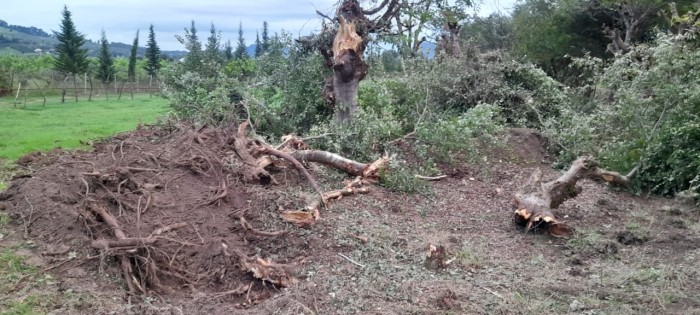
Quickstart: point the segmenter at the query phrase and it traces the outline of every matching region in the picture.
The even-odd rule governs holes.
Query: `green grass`
[[[0,98],[0,160],[14,161],[19,157],[27,153],[38,150],[48,150],[59,147],[66,149],[82,147],[80,141],[87,141],[134,129],[140,123],[151,123],[167,112],[167,100],[156,97],[150,98],[148,94],[134,96],[134,100],[123,96],[121,100],[112,99],[108,101],[104,99],[90,101],[84,100],[77,102],[68,100],[63,105],[53,100],[43,107],[40,100],[35,99],[29,100],[27,106],[21,105],[13,106],[14,99],[9,97]]]

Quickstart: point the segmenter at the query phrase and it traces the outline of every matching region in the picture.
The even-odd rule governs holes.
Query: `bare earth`
[[[546,178],[555,178],[559,172],[551,168],[541,138],[527,129],[510,130],[507,145],[493,149],[475,162],[442,167],[448,178],[429,183],[423,194],[406,195],[374,185],[369,194],[344,197],[322,210],[317,224],[302,228],[280,220],[280,211],[302,209],[314,192],[292,166],[275,170],[272,185],[244,183],[239,172],[242,166],[224,132],[209,130],[143,128],[96,145],[94,152],[31,154],[19,162],[34,173],[14,180],[6,192],[0,193],[0,210],[10,215],[13,232],[0,242],[0,250],[14,250],[51,277],[30,276],[14,281],[0,300],[0,310],[31,296],[43,296],[41,307],[52,314],[572,314],[700,314],[700,210],[691,203],[656,197],[635,196],[593,181],[582,181],[583,194],[561,206],[555,214],[577,230],[575,237],[566,240],[535,232],[526,233],[512,223],[512,195],[538,167],[543,169]],[[127,238],[158,236],[156,242],[131,249],[133,272],[149,282],[135,283],[136,289],[147,293],[129,297],[116,250],[98,251],[91,242],[99,239],[114,240],[114,231],[88,208],[102,206],[114,216]],[[288,272],[300,281],[286,289],[255,278],[235,258],[225,255],[224,247],[290,267]],[[325,191],[341,188],[347,176],[314,164],[309,168]],[[452,263],[438,271],[423,266],[429,244],[445,246]],[[281,235],[261,235],[243,227],[241,216],[258,232],[287,232]],[[158,228],[177,226],[169,231],[155,233]]]

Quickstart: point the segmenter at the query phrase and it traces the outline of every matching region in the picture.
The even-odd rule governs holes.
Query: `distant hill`
[[[39,28],[14,25],[10,25],[6,21],[0,20],[0,54],[34,54],[36,49],[40,49],[44,52],[50,52],[58,43],[57,39],[51,34],[49,34]],[[115,56],[128,56],[132,45],[114,42],[109,45],[110,52]],[[100,48],[99,42],[87,40],[84,47],[88,49],[89,56],[97,56]],[[163,54],[174,59],[179,59],[187,53],[183,51],[163,51]],[[139,47],[137,53],[139,57],[143,57],[145,53],[145,47]]]

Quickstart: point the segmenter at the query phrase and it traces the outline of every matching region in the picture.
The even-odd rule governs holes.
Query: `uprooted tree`
[[[336,16],[332,19],[317,11],[319,15],[338,25],[332,26],[324,25],[324,29],[321,34],[313,38],[309,37],[300,39],[299,42],[308,47],[319,50],[324,59],[324,65],[333,71],[332,76],[326,78],[323,95],[327,102],[335,106],[336,118],[337,122],[345,122],[351,119],[358,106],[359,82],[364,79],[368,72],[368,65],[363,59],[364,52],[370,40],[370,35],[388,30],[393,17],[399,13],[399,0],[383,0],[377,7],[370,9],[364,9],[357,0],[343,0],[336,11]]]
[[[265,282],[284,287],[292,285],[297,281],[294,275],[295,264],[282,264],[257,255],[250,257],[250,250],[230,237],[203,238],[194,222],[174,222],[170,217],[161,222],[163,212],[152,209],[176,209],[182,206],[194,211],[227,208],[232,196],[236,194],[235,181],[264,185],[276,183],[275,174],[292,167],[306,178],[319,196],[307,199],[304,209],[286,210],[279,214],[282,220],[301,226],[312,225],[318,221],[321,207],[346,196],[368,193],[387,167],[388,159],[381,158],[372,163],[360,163],[326,151],[312,150],[299,138],[287,136],[280,145],[272,146],[247,134],[248,123],[244,122],[236,128],[198,128],[176,126],[166,140],[146,149],[140,140],[114,139],[107,147],[112,153],[108,163],[97,161],[69,161],[64,163],[90,167],[88,171],[78,173],[83,188],[82,203],[74,210],[84,221],[92,240],[89,246],[100,251],[102,257],[113,257],[123,277],[128,294],[132,295],[145,294],[155,291],[169,291],[174,285],[203,286],[214,274],[187,263],[185,257],[202,254],[202,248],[214,253],[211,257],[228,268],[232,266]],[[210,185],[203,191],[209,191],[195,201],[171,200],[167,203],[159,197],[168,189],[168,183],[183,178],[194,178]],[[353,177],[341,189],[323,192],[304,164],[318,163],[335,168]],[[243,237],[248,234],[264,237],[283,236],[287,231],[264,231],[256,229],[246,218],[246,209],[238,210],[227,214]],[[251,289],[251,285],[217,293],[210,293],[212,297],[245,293]],[[151,229],[152,218],[157,218],[158,224]],[[198,239],[203,247],[195,246]]]
[[[600,168],[598,163],[593,157],[585,156],[575,160],[567,171],[558,178],[547,182],[542,182],[540,170],[536,171],[522,190],[516,193],[514,201],[514,212],[516,224],[525,226],[527,230],[538,228],[546,230],[555,237],[567,237],[572,235],[573,229],[564,222],[557,219],[552,210],[557,208],[567,200],[576,197],[583,189],[576,185],[579,180],[584,179],[602,180],[612,185],[627,186],[631,177],[635,175],[639,168],[639,164],[626,175]]]

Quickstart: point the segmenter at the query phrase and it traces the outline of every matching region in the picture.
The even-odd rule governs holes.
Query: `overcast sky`
[[[234,47],[237,36],[238,24],[242,21],[246,44],[252,44],[255,39],[255,32],[262,28],[263,20],[268,22],[271,33],[283,29],[295,35],[305,35],[320,29],[320,20],[315,13],[315,9],[333,16],[336,0],[153,0],[3,0],[0,6],[0,18],[10,24],[39,27],[49,33],[59,29],[63,4],[67,5],[72,14],[75,26],[91,40],[99,40],[101,29],[104,29],[110,42],[132,43],[137,28],[141,30],[140,45],[145,46],[149,24],[154,24],[158,45],[164,50],[184,50],[173,35],[184,33],[183,29],[189,26],[191,20],[195,21],[200,39],[204,42],[209,32],[210,23],[214,23],[217,29],[222,31],[222,42],[230,39]],[[485,16],[495,11],[509,12],[516,0],[481,0],[479,15]]]

